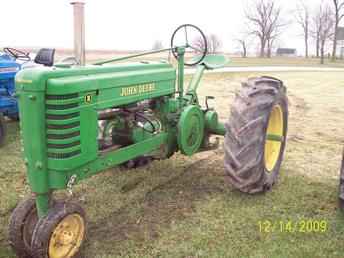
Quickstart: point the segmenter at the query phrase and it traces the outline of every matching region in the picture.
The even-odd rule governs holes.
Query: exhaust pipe
[[[84,10],[84,4],[86,4],[82,1],[71,1],[72,6],[73,4],[74,22],[74,55],[79,65],[80,65],[84,66],[86,57],[85,54],[85,31]]]

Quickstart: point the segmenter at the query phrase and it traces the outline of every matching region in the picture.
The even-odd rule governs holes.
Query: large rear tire
[[[286,88],[280,80],[269,77],[250,78],[246,83],[243,83],[242,89],[237,93],[231,108],[231,115],[228,122],[225,124],[226,130],[224,149],[225,149],[225,161],[226,177],[231,185],[243,192],[252,193],[264,192],[270,189],[277,180],[283,158],[284,148],[285,150],[288,119],[288,103],[286,93]]]
[[[3,146],[5,142],[6,132],[6,128],[5,121],[4,117],[2,113],[0,113],[0,146]]]

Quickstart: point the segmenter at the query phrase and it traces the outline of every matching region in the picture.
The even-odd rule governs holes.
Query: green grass
[[[85,248],[86,257],[258,257],[343,257],[344,249],[344,216],[337,208],[338,176],[344,139],[344,73],[298,73],[271,74],[284,80],[288,88],[290,112],[288,144],[279,182],[270,193],[251,196],[238,192],[224,182],[223,151],[200,153],[191,158],[177,154],[172,159],[153,163],[143,169],[124,171],[114,169],[85,181],[76,187],[73,199],[81,204],[87,212],[89,224],[88,238]],[[9,126],[9,136],[6,146],[0,150],[0,257],[6,258],[14,256],[7,243],[7,229],[9,216],[18,201],[29,194],[24,167],[21,157],[18,124],[11,122]],[[213,105],[219,110],[221,120],[227,120],[229,105],[243,78],[257,74],[207,74],[200,88],[201,102],[206,95],[215,95],[217,98]],[[275,231],[268,233],[259,232],[259,221],[267,221],[277,224],[281,221],[299,222],[303,220],[325,221],[329,224],[326,232],[295,233]],[[61,192],[57,195],[61,197],[66,194]]]

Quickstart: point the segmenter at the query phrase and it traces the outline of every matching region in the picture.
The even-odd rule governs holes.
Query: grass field
[[[280,179],[272,191],[266,194],[250,196],[238,192],[224,182],[223,152],[221,148],[217,151],[200,153],[190,159],[178,154],[169,160],[155,162],[143,169],[124,171],[114,169],[86,181],[76,187],[73,199],[83,205],[88,215],[89,231],[84,253],[87,258],[128,257],[289,257],[343,257],[344,249],[344,216],[337,208],[338,177],[344,138],[344,73],[333,72],[323,73],[275,73],[270,75],[283,79],[288,87],[290,112],[288,142]],[[21,157],[18,123],[10,122],[9,127],[9,137],[6,146],[0,150],[0,258],[15,257],[7,244],[7,227],[10,214],[18,201],[29,194],[24,167]],[[201,96],[214,95],[218,98],[214,103],[222,120],[226,120],[229,113],[229,105],[243,78],[258,74],[207,74],[200,89]],[[325,232],[302,232],[301,221],[324,221],[328,224]],[[260,232],[259,222],[272,223],[276,226],[290,222],[294,225],[295,233],[275,226],[274,232]]]
[[[230,61],[227,66],[234,67],[243,67],[266,66],[291,66],[314,67],[344,67],[344,60],[339,59],[333,62],[326,58],[324,63],[326,64],[320,65],[320,58],[287,57],[280,57],[264,58],[252,57],[244,58],[230,55],[226,55]],[[89,51],[87,54],[87,63],[93,63],[102,60],[110,59],[138,53],[139,52],[130,53],[106,52],[102,53]],[[148,60],[146,61],[157,60],[169,60],[172,62],[176,63],[174,58],[171,54],[169,57],[168,53],[159,53],[157,54],[149,55],[142,57],[131,59],[131,60],[135,61]],[[186,59],[190,58],[190,56],[186,55]]]
[[[332,62],[326,58],[324,65],[320,65],[320,59],[316,58],[310,58],[308,59],[299,57],[295,58],[281,57],[282,58],[277,57],[269,58],[258,58],[254,57],[244,58],[239,57],[227,56],[230,61],[226,66],[233,67],[244,67],[267,66],[276,66],[311,67],[344,67],[344,60],[337,60],[336,62]],[[155,55],[151,56],[148,56],[143,59],[148,61],[155,60],[164,60],[168,59],[167,55]],[[101,59],[97,59],[93,60],[91,59],[87,62],[91,63],[99,61]],[[138,61],[142,60],[142,58],[134,58],[133,61]],[[172,56],[169,60],[176,63],[175,59]],[[109,55],[108,57],[104,57],[104,59],[111,58]],[[122,55],[119,56],[122,57]]]
[[[297,66],[316,67],[320,66],[329,67],[344,67],[344,60],[336,60],[336,62],[333,62],[328,59],[325,59],[325,65],[320,65],[320,58],[308,58],[308,59],[300,57],[283,57],[263,58],[251,57],[247,58],[235,57],[229,57],[231,61],[227,66],[244,66],[242,67],[249,66]]]

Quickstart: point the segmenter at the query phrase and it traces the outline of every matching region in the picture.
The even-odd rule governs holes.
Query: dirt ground
[[[344,215],[337,208],[337,195],[339,170],[344,139],[344,72],[313,73],[297,72],[290,73],[269,73],[283,80],[288,87],[289,105],[289,131],[285,159],[282,166],[280,180],[268,194],[249,196],[241,193],[224,183],[223,153],[222,148],[216,151],[200,153],[190,158],[178,154],[168,160],[154,162],[145,168],[128,171],[113,169],[87,180],[76,187],[73,199],[83,205],[88,215],[88,236],[84,252],[85,257],[228,257],[343,257],[344,249]],[[0,258],[15,257],[7,244],[7,229],[9,216],[18,201],[29,194],[24,167],[21,157],[18,124],[11,122],[9,126],[9,138],[5,147],[0,150]],[[228,119],[230,104],[236,90],[240,88],[240,83],[247,77],[259,75],[253,73],[207,74],[199,89],[201,103],[207,95],[214,95],[217,99],[210,103],[219,113],[221,121]],[[321,222],[326,224],[325,230],[300,230],[303,221],[313,223]],[[288,223],[292,224],[294,231],[284,226]],[[269,223],[275,227],[265,228]],[[65,196],[62,191],[58,196]]]

